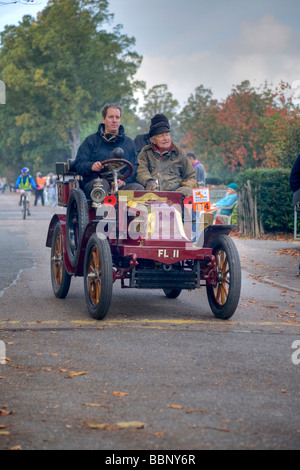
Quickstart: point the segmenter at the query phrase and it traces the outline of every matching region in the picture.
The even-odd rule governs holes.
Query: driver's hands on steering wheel
[[[114,158],[101,161],[97,161],[92,164],[91,170],[100,173],[100,177],[107,179],[111,182],[117,178],[118,182],[118,186],[115,190],[122,187],[126,184],[124,180],[125,180],[131,175],[133,171],[133,167],[132,163],[124,159],[120,158]],[[127,166],[127,173],[121,173]]]
[[[104,167],[100,161],[96,161],[92,166],[92,168],[91,166],[92,171],[98,172],[102,170]]]

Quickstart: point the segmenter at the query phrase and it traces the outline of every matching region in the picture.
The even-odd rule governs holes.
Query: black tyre
[[[217,287],[212,287],[207,285],[207,294],[209,303],[212,311],[215,317],[221,319],[228,319],[234,314],[239,302],[241,287],[241,269],[239,255],[236,247],[231,238],[227,235],[220,235],[213,241],[212,245],[213,255],[215,256],[217,265]]]
[[[95,232],[90,238],[87,245],[84,263],[84,285],[85,297],[89,313],[94,318],[100,320],[106,316],[110,308],[112,297],[113,275],[113,270],[111,253],[109,244],[106,238],[99,238]]]
[[[23,219],[26,219],[27,213],[27,201],[25,196],[23,196],[23,200],[22,202],[23,206],[22,213]]]
[[[53,291],[57,298],[65,298],[68,293],[71,281],[71,277],[66,270],[64,262],[63,247],[63,240],[61,226],[58,221],[54,229],[51,247],[51,279]]]
[[[171,298],[177,298],[180,294],[182,289],[170,288],[163,288],[164,294],[165,292],[166,297]]]
[[[86,227],[89,221],[88,208],[87,200],[85,195],[81,189],[77,188],[72,190],[69,199],[67,208],[66,223],[66,237],[67,251],[69,260],[72,267],[76,267],[78,261],[80,246],[82,239],[83,234]]]

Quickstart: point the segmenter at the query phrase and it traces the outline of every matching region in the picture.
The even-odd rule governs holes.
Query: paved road
[[[61,209],[38,206],[32,210],[31,219],[23,221],[14,195],[6,195],[0,198],[1,271],[0,282],[0,340],[5,344],[7,361],[0,366],[0,449],[19,447],[26,449],[180,450],[215,449],[297,449],[300,443],[299,400],[299,370],[297,349],[292,348],[300,338],[299,306],[300,302],[299,279],[296,275],[299,259],[280,254],[283,244],[236,240],[243,267],[243,287],[239,307],[230,321],[224,322],[214,319],[208,306],[205,291],[182,293],[178,299],[172,300],[155,291],[122,290],[115,284],[111,311],[105,321],[97,322],[89,318],[84,303],[82,278],[73,279],[68,297],[60,301],[52,295],[49,272],[49,249],[44,246],[51,213]],[[284,248],[298,248],[298,242],[284,244]]]

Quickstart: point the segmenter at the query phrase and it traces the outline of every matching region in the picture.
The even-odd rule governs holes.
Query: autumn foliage
[[[288,84],[281,83],[275,90],[265,84],[263,88],[257,89],[250,87],[250,82],[246,81],[233,88],[231,93],[224,101],[220,102],[213,100],[211,92],[201,86],[195,90],[195,94],[191,96],[181,115],[182,124],[185,131],[182,142],[186,149],[196,152],[199,158],[205,165],[207,170],[212,174],[220,175],[236,173],[240,170],[291,166],[299,150],[293,143],[300,134],[300,117],[299,112],[287,97]]]

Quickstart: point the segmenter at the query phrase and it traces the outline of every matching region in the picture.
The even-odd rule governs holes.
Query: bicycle
[[[28,202],[29,204],[30,198],[30,190],[24,190],[24,192],[22,195],[22,201],[21,199],[22,207],[22,218],[25,219],[26,219],[26,216],[29,215]]]

